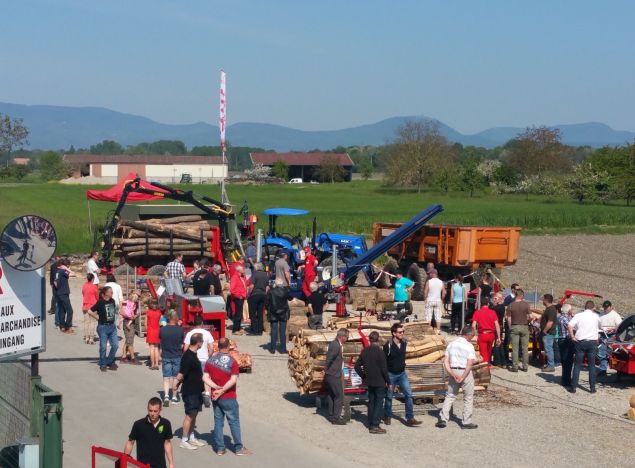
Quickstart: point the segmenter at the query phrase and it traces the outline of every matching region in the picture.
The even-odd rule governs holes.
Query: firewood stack
[[[209,223],[197,215],[189,215],[166,218],[142,220],[137,221],[120,219],[113,240],[114,249],[126,258],[149,257],[159,257],[164,258],[172,253],[181,253],[185,256],[203,257],[211,257],[210,249],[212,237]]]
[[[330,342],[335,339],[337,328],[351,328],[348,341],[344,344],[344,361],[352,366],[363,348],[361,338],[356,329],[359,325],[359,319],[339,319],[334,317],[327,323],[330,329],[320,330],[311,330],[303,329],[292,339],[293,347],[289,353],[288,365],[290,374],[301,394],[314,394],[321,390],[323,383],[323,377],[321,373],[325,365],[326,353]],[[444,338],[433,334],[429,325],[425,323],[405,323],[404,327],[408,342],[406,364],[414,364],[436,362],[443,358],[446,343]],[[381,345],[391,338],[390,328],[391,322],[380,322],[372,317],[366,317],[362,324],[362,331],[367,336],[373,331],[379,332]]]
[[[349,340],[344,345],[344,361],[352,367],[363,347],[360,335],[357,330],[360,325],[360,318],[349,318],[330,317],[325,330],[316,330],[302,329],[292,340],[293,347],[289,352],[288,366],[290,375],[301,394],[318,394],[323,386],[323,377],[321,373],[324,369],[328,345],[336,336],[336,330],[340,328],[350,328]],[[407,370],[413,391],[441,390],[445,387],[438,383],[438,373],[443,371],[438,367],[434,368],[413,366],[417,364],[440,363],[443,359],[447,341],[444,337],[436,335],[428,322],[403,323],[405,337],[408,342],[406,358]],[[376,320],[374,316],[362,318],[361,328],[366,337],[373,331],[380,333],[380,345],[391,339],[390,328],[393,322]],[[476,353],[479,361],[474,367],[475,384],[483,388],[489,384],[490,374],[487,365],[481,362],[480,354]]]

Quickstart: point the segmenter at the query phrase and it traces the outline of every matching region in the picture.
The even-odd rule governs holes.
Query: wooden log
[[[147,242],[145,238],[132,238],[128,239],[119,237],[113,239],[113,244],[116,245],[126,246],[139,245],[143,245]],[[149,237],[147,241],[149,245],[167,245],[169,246],[171,242],[169,238],[159,238]],[[174,245],[193,244],[194,242],[188,239],[172,238],[172,244]],[[206,241],[206,245],[210,245],[212,244]]]
[[[165,257],[166,253],[165,251],[151,250],[146,254],[145,249],[144,251],[132,252],[126,252],[124,256],[132,258],[148,256]],[[179,251],[179,253],[185,256],[200,257],[202,253],[198,250],[194,251]],[[213,258],[214,254],[209,251],[204,251],[203,254],[204,257]]]
[[[143,220],[143,222],[161,224],[166,224],[187,223],[203,221],[202,216],[198,215],[182,215],[184,216],[179,216],[164,218],[155,218]]]
[[[210,250],[211,244],[206,243],[200,244],[194,243],[169,245],[163,244],[152,244],[148,243],[148,250],[160,251],[164,251],[164,255],[168,253],[172,250],[175,251],[200,250],[202,248],[204,252],[205,250]],[[119,250],[126,252],[145,252],[146,247],[143,243],[139,245],[127,246],[122,246]]]
[[[134,228],[145,233],[146,229],[150,232],[164,234],[162,235],[169,236],[171,232],[173,236],[187,239],[198,240],[201,238],[201,231],[192,229],[182,228],[178,225],[171,225],[149,224],[140,221],[124,220],[123,219],[119,221],[119,225]],[[202,231],[204,239],[207,233],[211,236],[211,232]]]
[[[410,359],[406,359],[406,365],[413,364],[419,364],[436,362],[444,357],[444,350],[439,350],[441,351],[436,351],[431,353],[424,356],[419,357]]]

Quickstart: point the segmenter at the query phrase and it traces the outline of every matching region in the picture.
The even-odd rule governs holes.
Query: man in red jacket
[[[496,312],[487,305],[484,305],[475,312],[472,318],[472,327],[478,330],[478,334],[477,341],[480,353],[484,362],[490,365],[490,361],[492,349],[494,342],[499,346],[501,342],[500,337],[500,326]]]
[[[236,335],[241,335],[244,333],[241,327],[241,323],[243,312],[243,307],[247,292],[248,281],[244,273],[244,268],[241,264],[235,267],[235,273],[230,278],[231,311],[232,313],[232,333]]]

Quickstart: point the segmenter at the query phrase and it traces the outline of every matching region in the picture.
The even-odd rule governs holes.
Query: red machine
[[[562,305],[572,296],[575,295],[585,296],[589,297],[602,298],[602,296],[596,293],[592,293],[586,292],[575,291],[567,289],[564,293],[563,297],[560,299],[559,304]]]
[[[169,298],[174,304],[177,311],[181,317],[182,325],[186,331],[193,328],[195,315],[200,315],[203,320],[203,324],[202,328],[208,329],[216,341],[225,336],[226,319],[225,302],[221,296],[197,296],[180,293],[175,293],[170,290]],[[146,280],[150,293],[154,298],[158,298],[156,290],[151,280]]]
[[[635,375],[635,314],[632,314],[623,320],[612,337],[608,340],[607,347],[610,367],[618,372],[618,374]]]

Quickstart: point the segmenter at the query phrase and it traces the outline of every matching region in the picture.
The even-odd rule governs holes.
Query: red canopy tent
[[[105,201],[118,202],[121,197],[123,191],[126,183],[134,180],[138,175],[131,172],[123,179],[119,181],[116,185],[104,190],[87,190],[87,199]],[[143,201],[159,199],[164,197],[135,192],[131,192],[128,196],[127,201],[133,202],[138,201]],[[167,193],[166,191],[142,180],[140,182],[140,187],[162,193]]]
[[[119,181],[116,185],[104,190],[87,190],[86,194],[88,206],[89,224],[89,229],[92,235],[92,218],[90,208],[90,200],[108,201],[115,202],[119,201],[123,192],[126,183],[133,181],[133,180],[139,176],[135,173],[131,172],[123,179]],[[134,202],[160,199],[164,197],[147,194],[135,192],[130,192],[127,198],[127,202]],[[140,183],[140,187],[157,192],[164,193],[168,193],[164,190],[154,186],[148,182],[141,180]]]

